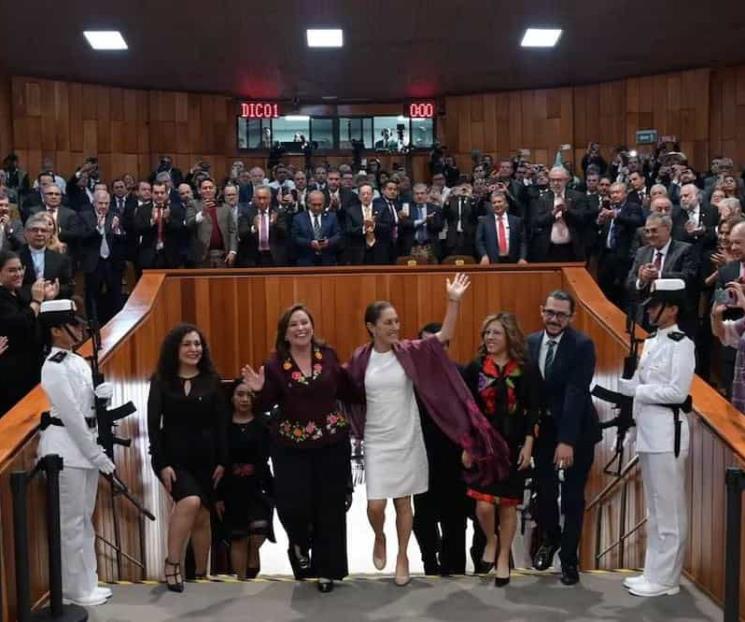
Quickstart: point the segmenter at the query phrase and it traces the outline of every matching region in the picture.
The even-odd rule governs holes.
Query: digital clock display
[[[436,102],[432,100],[417,100],[406,103],[404,107],[404,116],[415,119],[431,119],[435,117],[437,112]]]
[[[265,119],[280,118],[280,108],[278,103],[272,102],[253,101],[251,102],[241,102],[241,117],[251,119]]]

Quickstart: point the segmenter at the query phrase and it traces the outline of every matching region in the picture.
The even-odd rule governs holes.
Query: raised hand
[[[470,285],[470,280],[467,274],[458,272],[452,282],[448,278],[446,281],[446,288],[448,299],[454,302],[459,302]]]
[[[249,365],[245,365],[241,370],[241,374],[247,386],[254,392],[259,392],[262,390],[265,383],[265,371],[264,366],[261,366],[258,373]]]

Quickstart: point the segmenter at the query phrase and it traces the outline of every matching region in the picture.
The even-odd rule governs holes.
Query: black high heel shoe
[[[489,574],[494,567],[494,562],[488,562],[480,558],[475,564],[474,570],[476,574]]]
[[[164,573],[168,590],[173,592],[182,593],[184,590],[184,584],[180,567],[180,562],[173,563],[166,557],[164,568]],[[175,569],[175,572],[169,573],[167,571],[169,567]],[[168,579],[174,578],[173,583]]]
[[[511,576],[511,572],[510,574],[509,572],[507,577],[503,577],[495,576],[495,578],[494,583],[496,587],[503,587],[509,584],[510,582]]]

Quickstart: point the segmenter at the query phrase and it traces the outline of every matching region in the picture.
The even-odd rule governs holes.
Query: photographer
[[[155,182],[158,174],[164,172],[169,174],[171,181],[173,187],[178,187],[184,180],[184,176],[180,169],[173,167],[171,155],[163,155],[156,170],[152,173],[149,180],[151,184]]]
[[[589,166],[595,166],[601,174],[605,172],[608,166],[601,154],[599,144],[594,142],[590,142],[587,147],[586,152],[581,161],[581,167],[583,172],[587,177]]]

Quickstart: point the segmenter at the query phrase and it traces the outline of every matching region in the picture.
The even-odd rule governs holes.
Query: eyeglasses
[[[571,316],[571,314],[559,311],[555,311],[551,309],[543,309],[541,313],[549,319],[555,318],[560,321],[564,321],[568,320]]]

